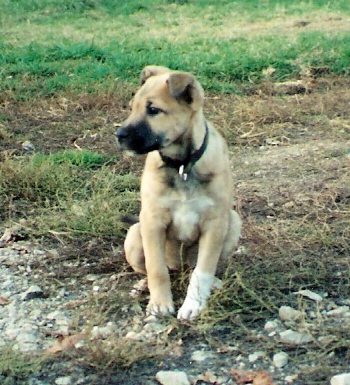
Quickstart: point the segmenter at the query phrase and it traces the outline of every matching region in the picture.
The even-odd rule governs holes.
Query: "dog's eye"
[[[147,106],[146,110],[147,114],[148,115],[153,116],[158,114],[162,112],[162,110],[158,108],[151,106]]]

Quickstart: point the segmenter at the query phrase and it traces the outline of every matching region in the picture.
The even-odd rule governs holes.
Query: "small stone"
[[[67,376],[65,377],[60,377],[55,380],[55,384],[60,385],[68,385],[72,384],[72,380],[71,377]]]
[[[21,332],[16,338],[17,345],[14,345],[14,348],[22,352],[25,352],[34,351],[38,349],[37,339],[35,334],[34,333],[26,332]]]
[[[146,317],[144,321],[146,322],[144,323],[157,323],[158,321],[158,319],[156,315],[150,315]]]
[[[344,373],[336,375],[331,378],[331,385],[350,385],[350,373]]]
[[[285,381],[287,384],[291,384],[292,383],[298,378],[298,374],[293,374],[295,375],[289,375],[285,377]]]
[[[205,359],[211,358],[213,357],[213,353],[208,351],[196,350],[198,351],[194,351],[191,356],[191,361],[201,362],[207,360]]]
[[[287,353],[282,351],[281,352],[274,354],[273,358],[273,362],[274,364],[277,368],[281,368],[288,364],[288,358],[289,358]]]
[[[279,316],[282,321],[293,321],[300,320],[302,317],[302,312],[294,309],[292,307],[286,306],[281,306],[279,310]]]
[[[273,320],[271,321],[267,321],[264,327],[264,330],[269,332],[272,331],[276,331],[280,326],[281,325],[279,321],[277,320]]]
[[[105,339],[112,335],[116,333],[116,325],[112,322],[108,322],[106,325],[102,326],[94,326],[91,331],[91,337],[92,339],[101,338]]]
[[[255,352],[249,355],[248,358],[249,362],[252,363],[256,362],[258,359],[264,357],[266,355],[264,351],[258,351],[256,352]]]
[[[295,345],[299,345],[313,341],[312,340],[312,339],[309,335],[293,331],[294,330],[289,329],[280,333],[280,338],[281,342],[290,344]]]
[[[22,301],[26,301],[37,298],[42,298],[43,296],[43,291],[39,286],[35,285],[31,285],[24,293],[22,293],[20,297]]]
[[[34,145],[29,141],[24,141],[22,144],[22,149],[26,151],[34,151],[35,149]]]
[[[125,338],[131,340],[137,341],[141,341],[143,338],[143,336],[138,333],[137,333],[133,331],[129,331],[126,335]]]
[[[177,371],[159,371],[156,375],[156,379],[160,384],[165,385],[190,385],[190,382],[185,372]]]
[[[151,322],[153,323],[148,323],[144,326],[143,330],[147,331],[149,333],[154,334],[158,334],[165,330],[166,328],[165,326],[159,323]]]
[[[348,306],[340,306],[335,309],[331,310],[326,313],[328,315],[326,316],[337,317],[342,316],[350,310],[350,307]]]
[[[323,300],[323,297],[316,293],[311,291],[312,290],[301,290],[297,292],[294,293],[297,294],[298,294],[308,298],[317,302],[319,302]]]

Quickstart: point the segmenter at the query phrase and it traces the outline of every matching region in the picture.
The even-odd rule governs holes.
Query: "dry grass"
[[[1,111],[4,142],[2,152],[0,184],[2,203],[11,215],[5,220],[17,220],[29,213],[34,229],[28,230],[27,237],[39,236],[54,247],[60,248],[64,257],[84,259],[90,266],[70,273],[79,279],[88,273],[114,274],[116,268],[122,269],[121,278],[112,283],[108,279],[101,297],[94,297],[81,313],[84,325],[91,329],[112,320],[120,328],[115,338],[89,343],[72,359],[98,372],[108,373],[119,372],[122,379],[124,366],[137,377],[151,361],[154,371],[159,363],[175,359],[174,352],[180,357],[197,341],[205,341],[214,349],[222,350],[234,344],[244,354],[262,349],[271,355],[277,349],[287,349],[302,384],[320,383],[339,370],[343,370],[349,347],[348,327],[325,319],[323,314],[331,300],[340,305],[349,297],[350,265],[348,260],[350,231],[350,170],[349,166],[350,130],[348,78],[321,78],[315,80],[309,94],[278,97],[266,92],[266,86],[245,97],[208,95],[206,107],[207,115],[225,134],[230,144],[235,187],[233,194],[236,208],[243,218],[244,226],[241,244],[247,251],[242,255],[235,255],[223,278],[224,287],[213,295],[207,309],[196,322],[179,323],[175,320],[163,320],[169,327],[156,341],[132,342],[123,340],[127,331],[141,320],[147,300],[146,293],[134,301],[130,312],[130,300],[127,294],[137,279],[137,274],[123,273],[127,267],[123,260],[108,265],[107,260],[121,245],[124,228],[117,220],[118,211],[138,212],[138,178],[143,160],[125,160],[115,154],[113,142],[114,118],[127,115],[127,97],[113,101],[100,97],[95,105],[89,96],[75,100],[58,98],[39,102],[35,105],[27,102],[3,103]],[[64,164],[57,166],[43,161],[39,169],[32,166],[20,145],[21,141],[30,139],[35,146],[47,151],[52,147],[54,151],[80,148],[99,151],[113,158],[114,162],[95,169],[73,168]],[[297,327],[312,335],[314,341],[303,349],[284,346],[261,331],[266,320],[276,318],[280,305],[290,305],[303,311],[304,319]],[[327,303],[319,307],[292,293],[305,288],[328,294]],[[174,278],[175,304],[180,304],[185,294],[188,273]],[[43,144],[38,132],[53,138],[60,132],[59,141]],[[9,134],[11,125],[19,130]],[[51,200],[46,199],[48,190],[52,192]],[[76,324],[77,331],[82,326],[81,321]],[[98,134],[91,138],[86,133]],[[315,318],[309,318],[312,310]],[[320,366],[311,367],[317,361]],[[52,262],[59,266],[61,261]]]

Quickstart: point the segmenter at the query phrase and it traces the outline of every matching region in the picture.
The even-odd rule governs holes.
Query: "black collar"
[[[202,145],[201,144],[200,148],[192,152],[192,146],[189,147],[186,155],[184,159],[174,159],[162,154],[160,150],[159,152],[160,156],[166,167],[178,169],[180,174],[185,181],[187,179],[187,175],[191,170],[197,161],[201,158],[207,147],[208,141],[209,131],[207,123],[205,123],[206,130]]]

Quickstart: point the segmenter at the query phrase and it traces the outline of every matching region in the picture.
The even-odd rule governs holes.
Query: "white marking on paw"
[[[212,274],[206,273],[196,269],[192,273],[185,301],[178,312],[177,319],[191,319],[199,315],[200,311],[204,308],[207,298],[209,297],[211,288],[212,288],[214,277]]]

